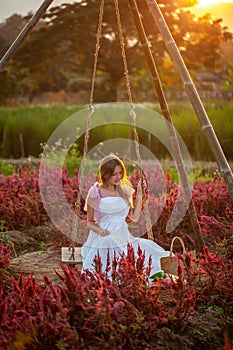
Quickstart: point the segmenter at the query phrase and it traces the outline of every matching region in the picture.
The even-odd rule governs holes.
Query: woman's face
[[[114,170],[113,174],[110,177],[107,182],[107,185],[114,186],[119,185],[121,178],[122,180],[123,174],[123,170],[121,166],[119,165],[117,165]]]

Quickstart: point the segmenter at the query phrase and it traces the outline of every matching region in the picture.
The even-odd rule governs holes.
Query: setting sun
[[[200,7],[204,7],[210,5],[224,3],[232,3],[233,1],[233,0],[199,0],[199,5]]]

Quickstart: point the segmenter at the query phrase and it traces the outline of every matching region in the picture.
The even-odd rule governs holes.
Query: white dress
[[[169,252],[165,250],[153,241],[146,239],[135,237],[129,232],[126,218],[129,212],[129,204],[121,197],[103,197],[97,183],[89,190],[88,199],[92,198],[97,200],[98,206],[95,211],[98,217],[98,225],[102,228],[108,229],[111,234],[106,236],[101,236],[93,231],[91,230],[86,241],[82,247],[83,266],[83,270],[88,269],[94,271],[93,262],[96,255],[100,255],[103,266],[103,271],[105,270],[108,253],[110,258],[110,262],[114,258],[114,254],[119,257],[123,253],[127,254],[128,244],[129,244],[134,248],[136,257],[137,256],[138,244],[145,253],[145,264],[147,265],[151,255],[152,261],[152,266],[151,275],[161,271],[160,258],[169,255]]]

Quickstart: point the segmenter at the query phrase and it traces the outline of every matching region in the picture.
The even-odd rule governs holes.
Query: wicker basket
[[[180,242],[182,246],[183,250],[183,255],[185,255],[185,246],[183,241],[180,237],[176,236],[172,239],[172,240],[170,248],[170,253],[168,257],[162,257],[160,260],[161,264],[161,268],[165,273],[173,275],[177,275],[178,265],[179,264],[177,258],[173,255],[172,254],[174,241],[178,239]],[[180,260],[180,264],[182,265],[182,263]]]

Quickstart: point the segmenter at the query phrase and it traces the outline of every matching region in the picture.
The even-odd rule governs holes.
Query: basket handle
[[[178,239],[180,242],[182,246],[183,250],[183,254],[185,254],[185,246],[183,241],[180,237],[176,236],[174,236],[171,243],[170,250],[170,257],[172,256],[173,246],[175,240]]]

